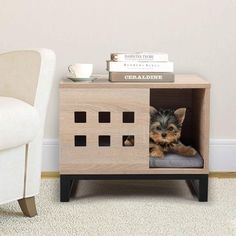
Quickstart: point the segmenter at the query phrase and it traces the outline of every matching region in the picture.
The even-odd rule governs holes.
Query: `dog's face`
[[[150,107],[150,137],[155,143],[160,144],[169,144],[175,142],[180,138],[181,134],[181,130],[182,124],[184,120],[186,111],[186,108],[180,108],[174,111],[175,110],[165,109],[157,110],[153,107]]]

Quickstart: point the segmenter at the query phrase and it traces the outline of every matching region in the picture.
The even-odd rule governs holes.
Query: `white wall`
[[[58,82],[66,74],[67,65],[76,62],[89,62],[94,64],[96,73],[105,72],[105,60],[109,58],[110,52],[127,51],[159,51],[168,52],[171,60],[175,62],[176,72],[184,72],[197,73],[212,82],[211,123],[211,138],[218,139],[236,139],[236,108],[235,104],[236,100],[235,90],[236,86],[235,70],[236,64],[236,28],[234,22],[236,22],[236,0],[180,0],[176,1],[170,0],[121,0],[117,1],[107,0],[66,0],[23,0],[19,1],[7,0],[0,0],[0,52],[15,49],[23,48],[44,47],[53,49],[56,53],[58,59],[54,87],[51,98],[50,103],[46,128],[45,139],[58,139],[58,117],[57,113],[58,99]]]

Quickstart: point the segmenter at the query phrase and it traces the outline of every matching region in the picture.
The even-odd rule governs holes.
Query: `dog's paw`
[[[194,156],[198,153],[197,152],[194,148],[190,147],[189,146],[186,150],[185,155],[188,156]]]
[[[130,140],[126,139],[124,143],[124,146],[133,146],[132,142]]]
[[[153,157],[163,159],[164,157],[164,153],[162,151],[158,150],[153,150],[150,152],[150,156]]]

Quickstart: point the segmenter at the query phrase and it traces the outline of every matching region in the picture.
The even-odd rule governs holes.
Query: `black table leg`
[[[71,192],[73,184],[73,178],[69,177],[71,176],[66,176],[60,175],[60,201],[63,202],[68,202],[70,199]]]
[[[207,176],[203,176],[199,178],[199,189],[198,198],[200,202],[207,202],[208,200],[208,174]]]
[[[196,194],[200,202],[207,202],[208,200],[208,175],[206,174],[202,175],[201,174],[198,178],[189,180],[187,181],[188,185],[190,188],[191,192]]]

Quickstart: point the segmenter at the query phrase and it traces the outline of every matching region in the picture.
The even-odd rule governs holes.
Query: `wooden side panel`
[[[193,108],[194,106],[193,115],[193,125],[195,146],[200,153],[201,155],[204,159],[204,168],[207,172],[208,171],[209,155],[209,125],[210,103],[210,89],[197,89],[193,90]]]
[[[89,174],[98,173],[124,173],[130,170],[134,170],[148,169],[149,159],[149,89],[61,89],[60,98],[60,147],[61,151],[60,162],[60,174],[67,174],[75,170],[77,174],[85,172]],[[86,112],[86,123],[74,123],[74,112],[81,111]],[[110,112],[110,123],[98,123],[98,112],[102,111]],[[135,138],[135,144],[131,147],[123,146],[123,142],[122,137],[127,135],[133,135]],[[86,136],[86,146],[75,146],[74,139],[74,135],[82,135]],[[110,146],[98,146],[98,137],[102,135],[110,136]],[[134,112],[134,123],[123,123],[123,112]]]

